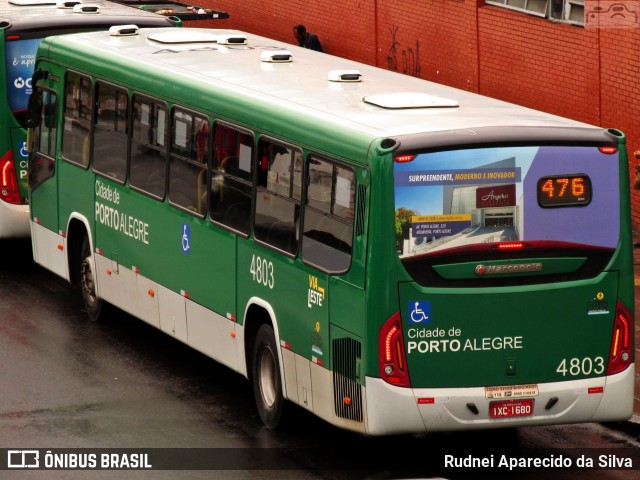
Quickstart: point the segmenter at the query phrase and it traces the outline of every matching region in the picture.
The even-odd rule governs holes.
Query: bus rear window
[[[396,245],[401,258],[429,254],[437,255],[451,249],[478,248],[480,244],[522,241],[551,241],[614,249],[618,241],[619,225],[618,156],[602,153],[596,146],[531,146],[527,147],[498,147],[432,152],[398,156],[394,166]]]

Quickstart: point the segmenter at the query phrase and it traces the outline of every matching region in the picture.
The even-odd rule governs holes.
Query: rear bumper
[[[15,205],[0,201],[0,239],[9,238],[28,238],[30,234],[29,209],[28,205]]]
[[[376,435],[420,433],[440,431],[483,429],[573,423],[620,421],[629,419],[633,412],[633,396],[635,369],[633,364],[624,371],[613,376],[556,383],[538,384],[539,394],[534,397],[534,408],[532,416],[492,419],[489,415],[489,405],[492,400],[486,398],[484,387],[463,388],[415,389],[395,387],[377,378],[367,378],[366,398],[367,408],[367,434]],[[473,412],[469,405],[474,405],[478,413]],[[549,406],[554,398],[558,399],[553,405]]]

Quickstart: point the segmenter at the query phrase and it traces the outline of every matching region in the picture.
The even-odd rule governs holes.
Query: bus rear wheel
[[[258,330],[255,338],[252,361],[252,380],[255,400],[260,417],[265,426],[271,429],[277,428],[282,420],[284,401],[282,386],[282,380],[279,367],[277,348],[273,327],[264,323]]]
[[[85,309],[89,317],[93,320],[99,320],[102,308],[102,300],[97,296],[95,279],[96,275],[95,265],[91,251],[88,237],[84,236],[80,253],[80,285]]]

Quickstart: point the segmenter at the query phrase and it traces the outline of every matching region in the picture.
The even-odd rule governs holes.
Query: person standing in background
[[[297,25],[293,27],[293,31],[294,35],[298,42],[298,45],[305,48],[321,52],[323,51],[320,41],[316,35],[307,31],[304,25]]]

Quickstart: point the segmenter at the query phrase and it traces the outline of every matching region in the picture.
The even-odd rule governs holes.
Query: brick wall
[[[337,2],[313,0],[246,0],[242,2],[227,0],[199,0],[198,5],[228,12],[231,18],[223,20],[185,22],[185,26],[239,29],[294,44],[293,25],[304,24],[307,30],[318,35],[325,51],[330,54],[370,64],[376,64],[376,38],[375,5],[374,1]]]
[[[600,29],[579,27],[547,20],[502,8],[484,4],[483,0],[424,0],[417,2],[390,0],[321,1],[317,0],[246,0],[240,3],[229,0],[202,0],[200,5],[229,12],[230,19],[186,23],[190,26],[207,26],[238,29],[293,43],[292,26],[301,23],[318,35],[327,53],[390,69],[589,123],[622,130],[626,134],[630,153],[629,170],[632,181],[637,163],[632,153],[640,148],[640,29]],[[632,191],[633,230],[640,230],[640,191]]]

